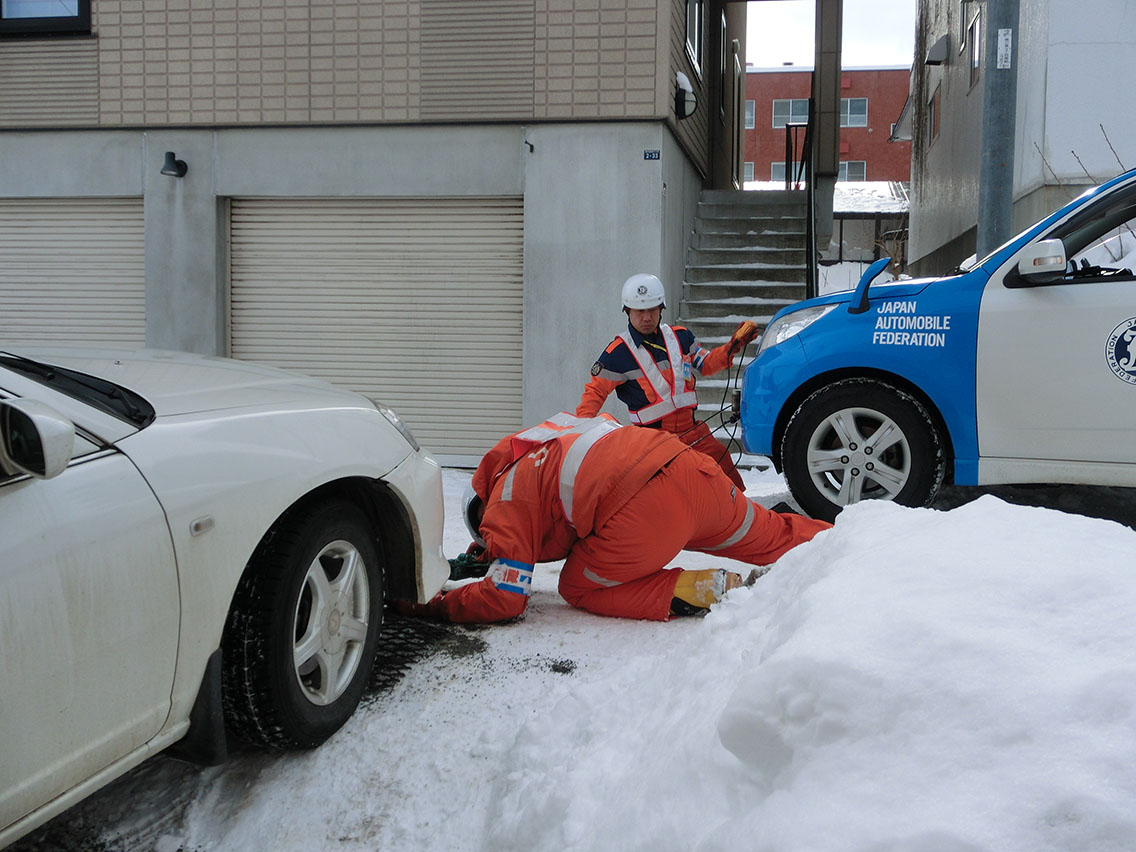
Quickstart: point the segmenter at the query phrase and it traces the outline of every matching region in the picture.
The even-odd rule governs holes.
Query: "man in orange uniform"
[[[623,308],[629,319],[628,329],[614,339],[596,361],[575,413],[583,418],[597,415],[612,390],[627,405],[632,423],[660,429],[678,435],[682,441],[714,459],[739,489],[745,487],[727,448],[713,436],[705,422],[696,422],[693,415],[697,405],[695,371],[701,376],[709,376],[729,367],[733,358],[758,334],[754,322],[742,322],[728,342],[711,350],[704,349],[687,328],[661,324],[661,314],[665,306],[663,285],[655,275],[637,274],[627,279],[622,288]]]
[[[746,499],[712,460],[693,451],[668,432],[623,426],[609,416],[583,419],[563,412],[540,425],[506,437],[487,453],[474,475],[463,514],[490,567],[484,580],[440,593],[430,603],[409,610],[456,622],[494,622],[516,617],[527,607],[534,563],[565,559],[558,591],[571,605],[602,615],[658,620],[705,609],[742,581],[740,575],[722,570],[689,571],[664,567],[683,549],[712,553],[758,565],[766,565],[831,525],[796,515],[772,513]]]

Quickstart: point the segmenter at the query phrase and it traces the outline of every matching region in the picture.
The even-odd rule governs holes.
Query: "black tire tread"
[[[228,730],[249,743],[271,749],[307,749],[319,745],[351,716],[370,676],[383,610],[382,572],[379,551],[363,511],[344,499],[305,507],[287,516],[264,538],[250,560],[236,590],[224,632],[222,698]],[[372,578],[370,607],[372,626],[369,646],[350,687],[331,707],[338,707],[343,718],[329,730],[307,731],[287,710],[280,691],[285,688],[270,661],[270,637],[281,606],[295,605],[283,599],[290,595],[289,573],[298,550],[311,551],[305,545],[314,531],[329,523],[338,528],[355,524],[366,540],[352,544],[370,548],[378,583]],[[350,709],[343,715],[344,699],[350,700]]]
[[[897,500],[902,505],[927,506],[941,487],[945,475],[946,461],[942,440],[933,419],[921,401],[904,390],[875,378],[855,377],[840,380],[814,391],[797,408],[786,425],[782,438],[782,468],[794,499],[810,516],[832,522],[842,508],[830,502],[816,489],[807,473],[798,470],[792,448],[804,421],[813,416],[818,407],[828,405],[834,410],[844,405],[832,406],[829,399],[851,396],[855,405],[869,408],[881,404],[872,399],[884,395],[908,410],[921,423],[929,445],[927,462],[930,469],[922,476],[914,473]],[[909,442],[916,436],[908,435]]]

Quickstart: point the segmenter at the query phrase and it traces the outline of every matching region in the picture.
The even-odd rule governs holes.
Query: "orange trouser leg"
[[[666,620],[678,573],[664,568],[682,549],[697,550],[729,557],[757,565],[772,563],[791,547],[808,540],[830,524],[801,517],[771,513],[747,500],[712,460],[702,454],[682,453],[655,477],[601,529],[575,544],[560,575],[560,593],[570,604],[601,615]]]
[[[760,566],[774,562],[796,545],[809,541],[818,533],[831,527],[827,522],[797,515],[771,512],[763,507],[744,498],[728,501],[723,476],[719,476],[717,485],[702,491],[702,514],[705,524],[687,544],[686,549],[719,555]],[[717,472],[708,465],[703,465],[703,473],[712,480]],[[719,525],[717,519],[730,514],[729,524],[724,528]],[[719,503],[716,509],[712,504],[715,499]]]
[[[575,543],[560,574],[559,593],[572,605],[600,615],[659,620],[667,620],[678,570],[663,570],[685,545],[691,531],[691,514],[685,501],[674,499],[678,489],[671,483],[676,460],[696,454],[683,452],[665,469],[654,477],[599,530]]]

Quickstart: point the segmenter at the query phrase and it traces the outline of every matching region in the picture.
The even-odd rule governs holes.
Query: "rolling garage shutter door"
[[[0,199],[0,344],[41,344],[112,345],[132,348],[145,346],[145,289],[143,211],[142,198],[96,199]]]
[[[231,343],[233,356],[301,371],[382,400],[400,413],[424,447],[449,461],[474,460],[505,434],[521,428],[522,378],[523,207],[521,198],[481,199],[421,199],[233,200],[231,208]]]

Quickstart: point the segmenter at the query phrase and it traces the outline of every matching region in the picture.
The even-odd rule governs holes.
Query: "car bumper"
[[[773,443],[777,421],[792,390],[800,386],[803,376],[808,372],[809,364],[798,336],[765,351],[747,367],[743,375],[741,405],[742,442],[746,452],[775,458]]]
[[[384,481],[396,492],[406,508],[413,522],[413,535],[420,564],[416,568],[418,603],[425,603],[435,595],[449,577],[449,565],[443,551],[442,542],[444,523],[442,472],[438,462],[427,452],[419,449],[384,477]]]

